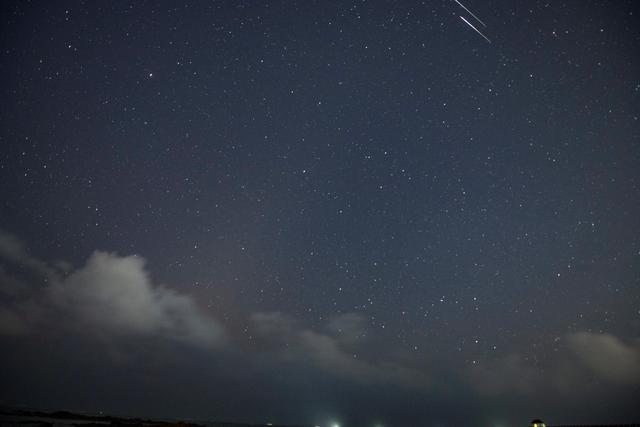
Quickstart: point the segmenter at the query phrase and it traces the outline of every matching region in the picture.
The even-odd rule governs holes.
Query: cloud
[[[604,333],[600,334],[585,332],[579,332],[564,336],[565,346],[545,358],[536,359],[516,353],[494,360],[487,360],[467,370],[467,379],[479,394],[488,396],[503,395],[512,393],[518,395],[531,395],[541,391],[575,395],[577,389],[585,393],[606,384],[613,386],[640,385],[640,341],[636,340],[626,343],[616,336]]]
[[[102,337],[144,336],[157,337],[189,343],[209,348],[218,346],[225,342],[225,331],[214,319],[204,313],[190,297],[152,282],[143,258],[136,256],[124,256],[98,251],[94,252],[83,267],[75,270],[64,263],[67,275],[58,267],[27,254],[24,243],[5,232],[0,232],[0,258],[10,262],[21,270],[27,269],[23,277],[9,274],[5,268],[0,266],[0,334],[9,335],[27,334],[30,330],[56,327],[63,330],[79,329],[99,333]],[[29,281],[42,274],[46,276],[39,286],[29,286]]]
[[[362,358],[354,345],[354,338],[362,335],[365,320],[362,316],[352,313],[336,316],[327,321],[330,334],[321,333],[301,326],[293,319],[279,312],[253,314],[251,318],[255,331],[272,345],[276,344],[275,350],[284,361],[308,364],[323,372],[365,384],[385,384],[405,387],[424,388],[429,384],[428,376],[422,371],[405,365],[393,359],[386,358],[379,354],[381,361],[373,362]]]
[[[295,334],[295,321],[290,317],[280,312],[271,312],[265,313],[259,312],[251,315],[251,320],[260,336],[272,338],[284,338],[289,337]]]
[[[569,349],[576,361],[598,378],[616,384],[640,384],[640,345],[637,341],[627,344],[615,336],[608,334],[597,334],[586,332],[581,332],[570,335],[567,340]]]
[[[153,284],[145,267],[145,261],[141,257],[135,256],[122,257],[115,254],[96,251],[89,259],[84,267],[53,283],[50,290],[53,302],[62,309],[76,314],[78,318],[93,325],[103,331],[108,330],[115,334],[155,335],[208,346],[215,346],[223,340],[224,334],[221,327],[199,309],[191,298],[164,287]]]
[[[5,260],[5,268],[0,264],[0,334],[14,336],[53,330],[101,340],[113,347],[127,338],[149,337],[182,342],[208,348],[220,347],[230,342],[221,325],[201,310],[192,298],[153,282],[141,256],[121,256],[114,253],[95,251],[82,267],[74,268],[66,263],[46,261],[30,255],[25,244],[13,235],[3,232],[0,236],[0,262]],[[372,344],[366,339],[366,319],[357,313],[347,313],[329,318],[320,330],[314,330],[279,312],[249,314],[255,334],[253,354],[260,358],[269,357],[278,363],[312,367],[318,372],[365,384],[381,384],[423,388],[430,382],[423,370],[413,367],[411,358],[399,360],[402,351],[394,352],[387,348],[371,353]]]

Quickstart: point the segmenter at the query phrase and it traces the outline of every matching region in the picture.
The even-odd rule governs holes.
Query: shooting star
[[[465,6],[459,1],[457,0],[453,0],[461,7],[474,18],[481,24],[485,27],[486,27],[486,24],[481,20]]]
[[[473,29],[480,35],[489,43],[491,43],[491,40],[490,40],[481,32],[473,25],[466,19],[462,16],[459,17],[468,25]]]

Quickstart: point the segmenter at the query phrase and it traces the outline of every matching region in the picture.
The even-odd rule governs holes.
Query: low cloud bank
[[[252,323],[260,338],[271,346],[277,357],[287,361],[306,364],[329,374],[364,384],[386,384],[414,388],[425,389],[431,384],[425,370],[407,366],[389,358],[374,362],[368,359],[358,351],[357,339],[365,336],[365,318],[355,313],[342,314],[328,319],[327,325],[328,333],[323,333],[303,327],[290,317],[280,312],[254,313],[251,318]]]
[[[588,390],[606,385],[614,387],[640,386],[640,341],[636,339],[624,341],[618,337],[605,333],[578,332],[564,336],[563,343],[554,357],[547,360],[541,360],[518,353],[512,353],[500,358],[482,363],[467,370],[467,377],[474,389],[482,395],[494,396],[507,394],[532,395],[542,392],[547,393],[566,393],[575,394],[577,390]]]
[[[597,334],[585,332],[581,332],[570,335],[567,340],[569,348],[576,360],[586,369],[600,380],[616,384],[640,384],[640,342],[636,340],[626,343],[617,337],[609,334]]]
[[[562,396],[580,390],[601,390],[601,385],[611,389],[640,386],[640,340],[624,339],[610,334],[582,332],[563,336],[557,352],[549,353],[541,360],[516,349],[497,357],[489,357],[474,366],[458,365],[453,361],[439,360],[429,354],[420,358],[411,352],[377,343],[374,334],[367,330],[368,320],[358,313],[346,313],[327,318],[324,324],[311,328],[282,312],[260,312],[247,315],[253,339],[244,353],[234,344],[234,338],[211,316],[199,307],[193,298],[153,281],[142,257],[95,251],[81,268],[74,268],[67,263],[46,261],[30,254],[25,244],[13,235],[0,230],[0,338],[33,336],[32,343],[52,329],[75,341],[80,336],[87,340],[98,339],[109,343],[140,342],[147,338],[169,344],[179,352],[186,347],[205,350],[203,357],[211,358],[216,350],[224,348],[242,360],[245,366],[257,364],[268,378],[274,365],[294,372],[300,367],[320,378],[328,376],[359,386],[381,385],[404,388],[423,394],[437,393],[455,383],[479,397],[516,396],[534,399],[538,396]],[[273,361],[272,365],[263,364],[265,360]],[[236,336],[236,344],[243,338]],[[216,367],[204,366],[214,371]]]

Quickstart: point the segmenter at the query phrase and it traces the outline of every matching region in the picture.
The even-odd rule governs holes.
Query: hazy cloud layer
[[[599,379],[618,384],[640,384],[640,343],[636,340],[625,344],[621,339],[609,334],[597,334],[585,332],[571,334],[567,340],[569,349],[577,361]]]
[[[196,386],[208,400],[220,402],[221,409],[229,403],[228,389],[243,381],[250,386],[236,392],[234,399],[252,399],[278,406],[281,392],[303,405],[322,390],[326,399],[333,399],[335,390],[347,389],[387,403],[385,393],[390,389],[402,390],[402,398],[390,406],[406,409],[405,394],[421,404],[427,402],[457,405],[446,397],[454,388],[472,403],[499,400],[512,402],[514,412],[523,409],[522,402],[547,402],[560,398],[582,405],[587,398],[594,400],[612,390],[611,396],[623,396],[640,385],[640,342],[608,334],[576,333],[560,337],[558,351],[545,355],[531,355],[521,348],[514,348],[500,357],[487,357],[470,367],[460,361],[439,359],[426,349],[418,353],[388,346],[369,328],[367,319],[359,313],[345,313],[328,318],[314,329],[280,311],[249,313],[243,323],[251,332],[252,340],[227,332],[190,297],[153,281],[142,257],[95,251],[80,268],[43,260],[30,254],[21,240],[3,231],[0,235],[0,339],[12,344],[12,360],[0,365],[0,378],[13,376],[12,388],[26,382],[32,387],[41,387],[42,377],[69,368],[82,384],[87,373],[96,372],[94,379],[97,388],[105,378],[121,375],[123,364],[136,375],[126,379],[123,390],[132,387],[142,393],[153,391],[158,383],[170,390],[188,374],[184,387]],[[43,337],[55,346],[57,365],[41,355]],[[48,383],[49,389],[57,389],[57,379]],[[25,379],[26,372],[32,372],[29,382]],[[226,381],[224,387],[217,387],[219,381]]]
[[[468,378],[475,390],[481,394],[490,396],[507,394],[530,395],[541,392],[566,393],[576,394],[576,390],[589,390],[593,384],[607,384],[614,386],[640,386],[640,342],[636,340],[624,342],[619,338],[610,334],[600,333],[579,332],[566,335],[563,340],[564,344],[552,358],[545,360],[540,360],[517,353],[512,353],[504,357],[484,362],[467,370]]]
[[[364,360],[358,352],[358,348],[355,344],[356,339],[363,336],[365,320],[362,316],[352,313],[336,316],[327,320],[329,333],[321,333],[301,326],[291,318],[279,312],[253,314],[251,320],[260,337],[273,345],[273,349],[282,359],[298,363],[305,363],[330,374],[365,384],[388,384],[416,388],[426,388],[430,383],[425,371],[406,366],[395,360],[382,358],[382,361]]]

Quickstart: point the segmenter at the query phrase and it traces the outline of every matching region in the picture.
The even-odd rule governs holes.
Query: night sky
[[[523,426],[539,416],[549,424],[638,422],[640,408],[633,403],[640,393],[640,5],[634,1],[465,1],[466,10],[454,1],[186,1],[1,2],[0,11],[0,404],[153,417],[349,427]]]

